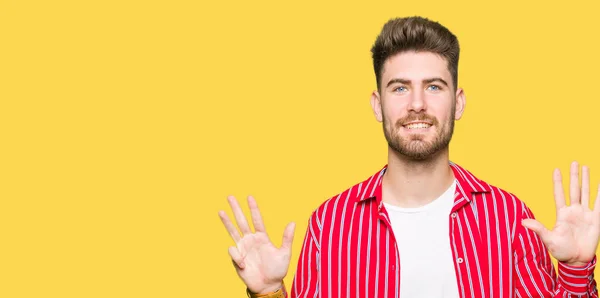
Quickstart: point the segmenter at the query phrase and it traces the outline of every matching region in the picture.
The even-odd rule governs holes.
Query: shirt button
[[[457,261],[459,264],[463,263],[463,259],[462,258],[458,258]]]
[[[457,214],[456,212],[453,212],[451,215],[452,218],[456,218]]]

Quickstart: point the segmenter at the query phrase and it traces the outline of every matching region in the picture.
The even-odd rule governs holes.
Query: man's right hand
[[[235,226],[224,211],[219,211],[219,215],[225,227],[235,242],[236,246],[229,247],[229,253],[233,261],[234,266],[238,274],[251,292],[259,294],[273,292],[280,288],[287,273],[290,261],[292,244],[294,234],[295,224],[291,223],[287,225],[284,232],[282,244],[280,248],[275,247],[269,238],[266,232],[262,218],[256,202],[252,196],[248,196],[248,202],[255,231],[253,234],[245,217],[235,197],[229,195],[228,200],[240,231],[241,235]]]

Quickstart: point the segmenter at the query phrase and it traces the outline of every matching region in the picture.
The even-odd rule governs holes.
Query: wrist
[[[594,283],[593,276],[597,259],[594,257],[591,261],[582,265],[582,261],[574,262],[575,261],[570,262],[558,261],[558,277],[559,286],[563,287],[568,293],[579,293],[586,292],[590,286]]]
[[[276,283],[269,285],[268,285],[263,289],[260,291],[256,293],[258,294],[262,294],[271,293],[275,292],[283,287],[283,281]]]
[[[584,267],[588,265],[590,263],[588,262],[581,262],[576,261],[572,262],[564,262],[562,263],[570,267]]]
[[[561,263],[566,266],[576,268],[581,268],[588,267],[594,260],[595,262],[595,257],[594,255],[591,259],[587,260],[575,260],[563,261],[559,261],[559,263]]]
[[[255,298],[259,297],[266,298],[283,298],[287,297],[287,293],[283,281],[281,282],[276,284],[270,285],[259,291],[255,293],[249,290],[251,289],[247,289],[247,296],[251,298]]]

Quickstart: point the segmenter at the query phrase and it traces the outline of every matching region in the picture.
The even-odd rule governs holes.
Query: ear
[[[455,112],[454,118],[457,120],[461,119],[462,116],[465,108],[466,103],[466,99],[464,91],[462,88],[458,88],[456,93]]]
[[[370,101],[375,117],[378,122],[382,122],[383,117],[382,116],[382,108],[381,101],[379,93],[376,90],[372,92],[371,96]]]

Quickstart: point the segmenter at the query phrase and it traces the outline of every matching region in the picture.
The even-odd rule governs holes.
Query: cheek
[[[398,105],[387,105],[389,106],[384,106],[382,112],[384,116],[387,120],[394,120],[394,122],[398,119],[402,117],[402,109],[403,108]]]
[[[455,106],[452,104],[442,104],[444,105],[430,106],[430,113],[431,111],[432,115],[435,115],[438,120],[441,121],[445,122],[449,120],[453,120],[455,117]]]

